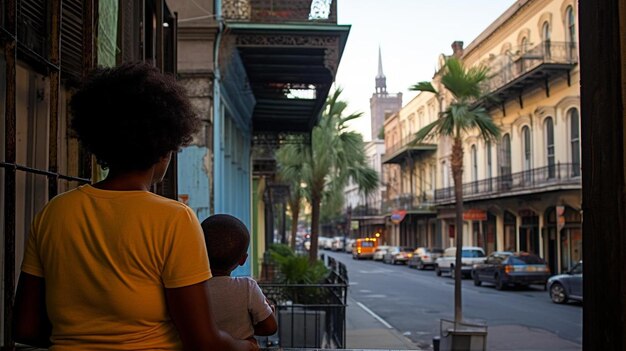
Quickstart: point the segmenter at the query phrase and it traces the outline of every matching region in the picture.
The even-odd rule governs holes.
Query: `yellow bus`
[[[367,258],[371,259],[378,245],[378,242],[376,238],[358,238],[355,242],[353,248],[352,254],[352,258],[355,259]]]

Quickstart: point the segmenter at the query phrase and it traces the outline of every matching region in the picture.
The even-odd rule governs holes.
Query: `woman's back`
[[[114,191],[97,189],[91,186],[83,186],[53,199],[37,217],[33,225],[22,270],[45,279],[48,314],[53,326],[52,335],[53,349],[128,350],[153,349],[182,349],[178,334],[168,315],[163,288],[175,288],[195,284],[210,278],[210,272],[200,226],[192,211],[185,205],[145,191]]]

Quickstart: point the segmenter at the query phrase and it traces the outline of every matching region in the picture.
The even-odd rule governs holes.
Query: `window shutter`
[[[82,57],[83,53],[83,1],[79,0],[66,0],[62,2],[61,44],[61,65],[62,73],[73,78],[80,78],[82,73],[83,61]]]
[[[23,0],[18,2],[18,21],[17,25],[18,29],[17,37],[19,42],[36,54],[44,58],[48,58],[47,34],[49,33],[47,21],[48,6],[45,0]]]

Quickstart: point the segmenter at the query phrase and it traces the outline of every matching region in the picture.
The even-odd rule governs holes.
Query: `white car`
[[[333,238],[331,242],[331,250],[334,251],[343,251],[344,247],[344,237],[340,236],[337,236]]]
[[[469,277],[471,274],[472,268],[475,263],[483,263],[485,260],[485,252],[482,247],[464,246],[461,253],[461,267],[462,277]],[[435,264],[435,272],[437,276],[441,276],[444,273],[449,273],[453,278],[455,274],[456,251],[456,247],[451,247],[444,250],[443,256],[436,259]]]
[[[378,261],[382,261],[384,258],[384,256],[387,252],[390,247],[391,246],[383,245],[382,245],[377,247],[373,255],[373,260]]]
[[[354,247],[355,239],[346,239],[344,250],[344,252],[348,253],[352,253]]]

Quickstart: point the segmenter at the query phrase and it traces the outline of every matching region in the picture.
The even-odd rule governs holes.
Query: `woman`
[[[109,170],[106,179],[93,185],[85,185],[53,198],[34,219],[29,236],[16,296],[14,315],[14,337],[17,342],[60,350],[257,350],[257,346],[247,341],[235,340],[217,329],[211,313],[207,282],[211,276],[201,227],[192,210],[178,202],[148,192],[152,185],[162,180],[173,152],[190,141],[199,124],[181,87],[170,77],[163,75],[155,68],[143,63],[131,63],[114,68],[97,70],[71,100],[72,127],[84,147],[96,156],[98,164]]]

